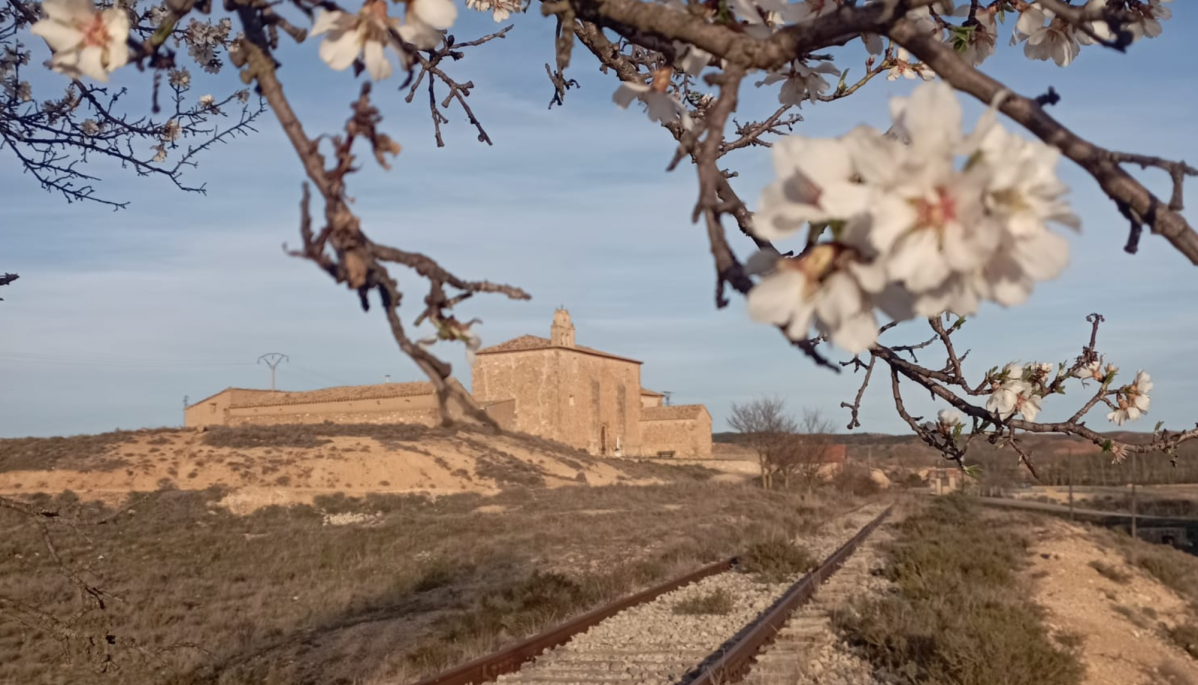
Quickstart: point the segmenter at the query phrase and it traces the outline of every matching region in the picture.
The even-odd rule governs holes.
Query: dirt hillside
[[[1080,657],[1086,669],[1085,685],[1136,685],[1141,684],[1198,685],[1198,661],[1169,636],[1195,620],[1194,610],[1185,598],[1137,565],[1128,562],[1126,550],[1144,548],[1147,553],[1177,555],[1182,553],[1129,540],[1117,542],[1125,549],[1116,548],[1113,534],[1073,525],[1047,517],[1034,535],[1029,573],[1035,589],[1034,599],[1046,610],[1049,627],[1079,636]],[[1198,576],[1198,557],[1191,560],[1179,555],[1173,563],[1191,564],[1191,571]]]
[[[225,428],[204,431],[162,429],[65,438],[0,440],[0,494],[72,491],[82,499],[118,501],[128,493],[163,489],[202,490],[216,485],[231,488],[223,503],[238,514],[272,504],[308,503],[318,494],[425,493],[434,495],[467,492],[493,494],[508,486],[551,487],[570,485],[648,484],[662,481],[653,475],[671,468],[594,458],[582,452],[527,436],[498,436],[464,430],[450,431],[412,426],[353,426],[329,425]]]

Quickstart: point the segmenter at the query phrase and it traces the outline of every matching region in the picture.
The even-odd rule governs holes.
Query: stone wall
[[[704,411],[695,418],[642,421],[640,425],[641,437],[641,455],[648,457],[656,456],[660,452],[674,451],[673,457],[707,459],[712,457],[711,416]]]
[[[640,446],[640,367],[635,362],[602,356],[564,347],[506,352],[480,355],[473,370],[473,394],[477,400],[484,403],[510,398],[515,399],[514,424],[516,430],[558,441],[594,454],[613,454],[618,443],[623,454],[637,454]]]

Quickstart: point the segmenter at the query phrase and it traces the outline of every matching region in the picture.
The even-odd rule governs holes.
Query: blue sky
[[[692,168],[663,172],[673,150],[670,137],[634,108],[622,112],[609,100],[617,82],[578,47],[570,73],[583,87],[568,94],[565,107],[546,110],[551,91],[542,66],[553,54],[552,23],[533,13],[515,18],[516,29],[446,67],[459,81],[474,80],[470,102],[495,144],[481,145],[460,109],[449,108],[444,148],[435,148],[425,91],[407,106],[392,79],[375,90],[386,130],[404,146],[389,173],[368,165],[349,182],[364,228],[375,241],[429,253],[462,277],[518,283],[534,296],[530,303],[479,296],[462,309],[464,318],[480,317],[485,345],[527,333],[547,335],[554,308],[565,304],[574,316],[579,343],[644,360],[643,385],[672,392],[676,403],[706,403],[720,431],[731,404],[763,394],[784,396],[794,408],[819,407],[842,428],[859,378],[818,369],[787,346],[775,330],[750,322],[738,297],[722,312],[714,309],[711,260],[702,228],[688,222],[697,186]],[[269,371],[254,359],[274,350],[291,356],[277,370],[280,389],[420,379],[418,370],[397,351],[379,312],[362,313],[353,294],[338,288],[312,265],[283,255],[282,243],[296,244],[301,170],[274,118],[263,118],[256,135],[213,150],[187,180],[208,185],[208,196],[180,193],[167,184],[102,165],[102,194],[133,202],[124,212],[62,201],[20,174],[9,151],[0,152],[0,271],[20,272],[22,279],[0,292],[0,437],[70,434],[181,423],[184,395],[194,401],[228,386],[268,387]],[[1008,310],[988,305],[960,336],[974,373],[1011,360],[1063,361],[1076,355],[1089,330],[1084,315],[1098,310],[1108,317],[1099,341],[1111,361],[1132,372],[1143,367],[1156,377],[1152,411],[1137,427],[1149,431],[1156,419],[1181,428],[1195,421],[1198,367],[1189,357],[1197,331],[1198,273],[1163,240],[1146,235],[1139,256],[1124,255],[1125,224],[1091,179],[1066,160],[1060,169],[1084,226],[1064,277],[1040,286],[1028,305]],[[1023,58],[1021,49],[1006,48],[1007,26],[987,69],[1023,94],[1038,94],[1053,85],[1064,99],[1052,112],[1076,132],[1112,149],[1198,160],[1198,83],[1185,44],[1198,27],[1198,8],[1178,1],[1162,38],[1138,42],[1126,56],[1091,47],[1068,69]],[[350,74],[331,72],[318,61],[312,43],[283,51],[285,86],[310,135],[339,129],[359,88]],[[844,102],[805,107],[796,134],[836,136],[861,123],[887,127],[886,98],[906,93],[911,85],[878,79]],[[751,150],[734,157],[735,185],[752,206],[773,172],[768,150]],[[876,381],[862,408],[863,431],[902,432],[884,383]],[[455,33],[463,41],[494,29],[490,17],[462,9]],[[214,80],[193,67],[194,97],[234,89],[231,71]],[[768,111],[776,89],[745,92],[740,119]],[[418,281],[403,274],[409,323],[423,294]],[[840,51],[837,65],[860,75],[863,54],[854,47]],[[1045,417],[1056,418],[1076,407],[1074,395],[1048,400]],[[461,347],[436,347],[469,384]],[[887,335],[912,340],[923,335],[927,325],[912,321]],[[144,94],[144,77],[129,69],[114,81]],[[1136,172],[1153,190],[1168,196],[1164,173]],[[907,404],[920,413],[936,409],[912,387]],[[734,250],[747,257],[752,244],[732,232]],[[981,109],[967,100],[967,122]],[[1108,425],[1097,412],[1091,424]]]

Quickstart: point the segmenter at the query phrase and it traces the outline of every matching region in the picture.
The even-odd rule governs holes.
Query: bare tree
[[[780,455],[776,465],[776,472],[782,476],[784,488],[789,489],[793,480],[806,489],[814,487],[824,476],[834,442],[834,424],[817,408],[805,407],[797,424],[796,433]]]
[[[785,401],[776,397],[761,397],[745,403],[733,403],[729,424],[735,430],[745,436],[745,441],[757,455],[762,486],[767,489],[774,487],[774,475],[784,471],[779,468],[791,458],[797,442],[798,423],[787,413]]]

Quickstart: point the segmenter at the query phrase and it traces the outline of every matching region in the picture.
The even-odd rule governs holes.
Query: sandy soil
[[[1187,610],[1186,603],[1169,589],[1127,564],[1119,553],[1099,546],[1086,529],[1048,518],[1034,536],[1029,573],[1035,592],[1034,598],[1048,613],[1047,621],[1051,629],[1082,636],[1081,658],[1087,669],[1085,685],[1198,684],[1198,663],[1160,634],[1161,624],[1171,626],[1183,621]],[[1097,560],[1130,576],[1128,583],[1119,583],[1102,575],[1089,564]]]
[[[500,490],[497,474],[512,473],[514,477],[539,476],[548,487],[579,484],[606,485],[621,482],[640,485],[651,481],[631,478],[612,463],[583,460],[549,449],[535,448],[510,438],[427,437],[417,442],[385,445],[372,437],[329,437],[331,443],[317,448],[264,447],[250,448],[218,448],[204,444],[202,433],[190,431],[166,434],[148,434],[113,446],[105,457],[125,462],[114,470],[78,470],[56,469],[0,472],[0,494],[72,491],[82,499],[120,502],[128,492],[154,491],[163,486],[196,491],[220,484],[233,490],[221,503],[236,513],[246,513],[265,506],[310,503],[316,495],[342,493],[353,497],[368,493],[423,493],[434,495],[468,492],[492,494]]]

